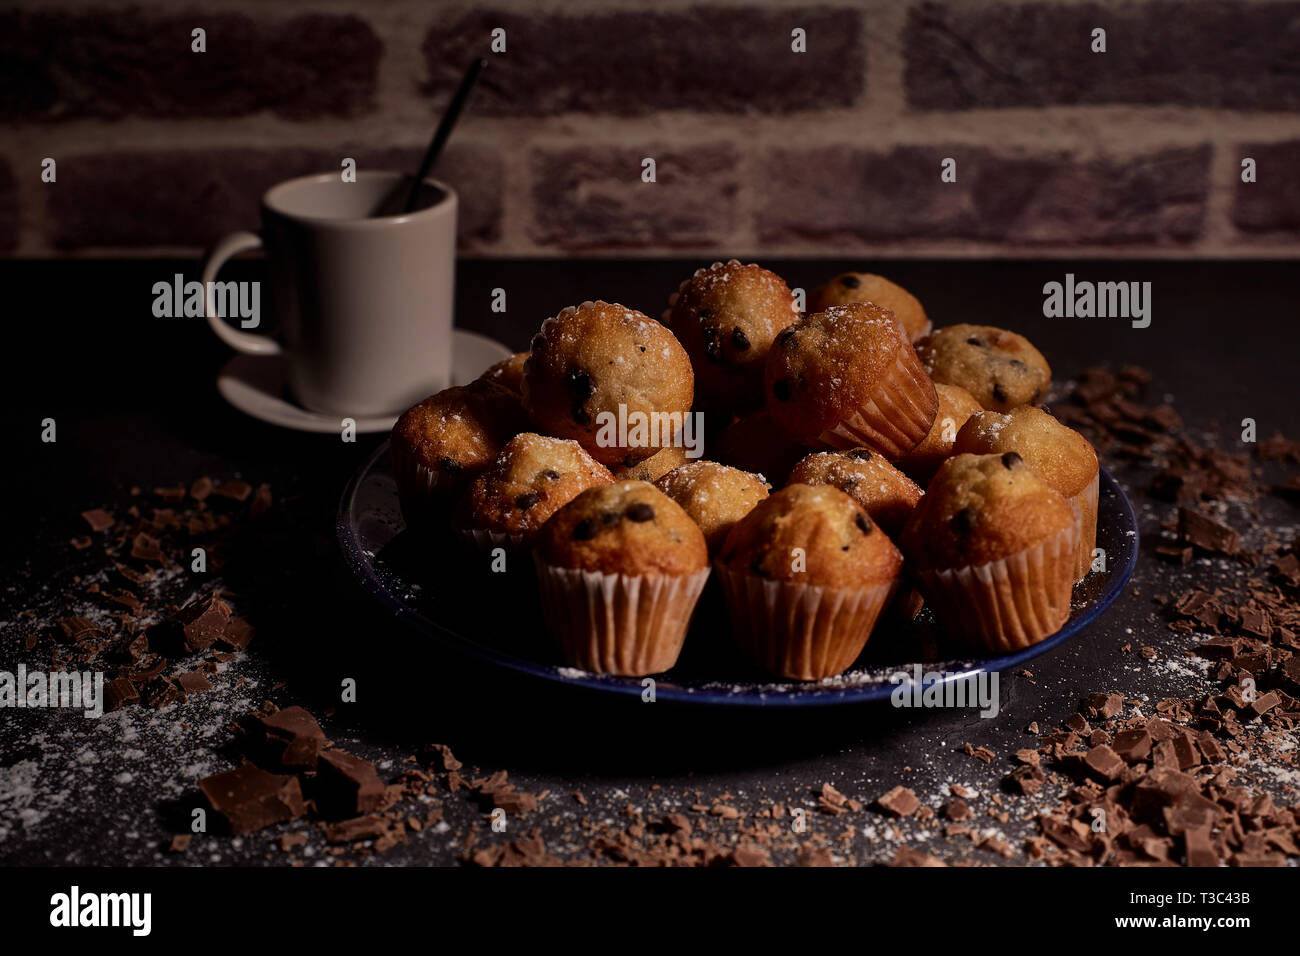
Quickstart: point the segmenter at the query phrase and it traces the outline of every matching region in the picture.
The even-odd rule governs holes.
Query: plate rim
[[[345,564],[371,598],[389,610],[399,620],[425,638],[431,635],[476,657],[515,672],[575,689],[641,698],[643,679],[584,673],[581,679],[560,674],[561,665],[547,664],[505,654],[437,622],[392,595],[356,541],[349,516],[358,488],[382,456],[388,454],[389,442],[386,438],[350,477],[341,494],[336,515],[336,536]],[[923,687],[942,686],[964,680],[981,673],[1002,672],[1047,653],[1076,637],[1105,613],[1129,585],[1140,553],[1141,535],[1136,513],[1121,485],[1106,469],[1098,466],[1102,493],[1113,490],[1132,536],[1132,546],[1125,561],[1085,615],[1072,616],[1060,630],[1044,640],[1014,652],[985,659],[900,663],[898,671],[909,670],[917,663],[930,668],[958,664],[956,669],[944,672],[940,681],[923,683]],[[901,684],[869,684],[840,687],[823,686],[818,682],[784,682],[781,686],[798,686],[803,690],[735,693],[656,683],[655,699],[701,706],[747,707],[818,707],[877,702],[888,699],[899,686],[916,686],[911,680]]]

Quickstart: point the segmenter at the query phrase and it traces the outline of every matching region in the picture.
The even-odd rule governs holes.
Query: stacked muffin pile
[[[392,458],[404,515],[423,534],[451,532],[484,557],[532,553],[544,617],[566,664],[592,672],[639,676],[664,672],[677,662],[695,607],[711,573],[717,575],[740,656],[777,677],[807,681],[828,678],[852,666],[890,602],[910,616],[928,602],[946,634],[977,652],[995,653],[1028,646],[1056,632],[1069,617],[1072,586],[1090,570],[1096,531],[1098,463],[1090,443],[1039,407],[1051,383],[1048,363],[1024,337],[998,328],[960,324],[934,330],[917,298],[880,276],[848,272],[814,291],[803,314],[786,282],[766,269],[733,261],[698,270],[670,298],[662,323],[624,305],[587,301],[544,321],[528,352],[506,359],[470,385],[444,390],[405,412],[392,430]],[[707,425],[706,460],[689,460],[695,413]]]

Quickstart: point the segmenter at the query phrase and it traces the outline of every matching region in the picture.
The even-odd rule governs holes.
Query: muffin
[[[670,299],[663,318],[685,348],[695,371],[695,405],[707,413],[727,413],[761,406],[764,365],[773,339],[781,330],[798,319],[800,315],[794,295],[784,281],[774,273],[753,264],[743,265],[734,259],[726,263],[719,262],[695,272]]]
[[[682,508],[647,482],[623,481],[589,488],[564,506],[544,525],[534,544],[544,619],[559,643],[565,664],[588,671],[634,677],[663,672],[676,664],[695,605],[709,573],[707,549],[703,534]]]
[[[938,411],[928,434],[916,447],[895,462],[899,469],[921,484],[927,484],[944,460],[953,454],[953,448],[958,432],[971,415],[982,410],[982,406],[965,389],[958,386],[936,383],[935,387],[938,400]]]
[[[960,324],[939,329],[917,343],[916,351],[933,382],[960,386],[972,395],[984,409],[1003,411],[1026,404],[1037,404],[1047,396],[1052,371],[1043,356],[1024,336],[994,327]]]
[[[652,483],[687,462],[686,450],[679,446],[671,446],[662,449],[651,456],[630,466],[618,469],[614,477],[619,480],[638,480]]]
[[[1075,506],[1081,515],[1081,537],[1074,580],[1081,580],[1090,572],[1096,540],[1099,478],[1099,466],[1095,450],[1083,436],[1059,422],[1050,414],[1034,406],[1022,406],[1005,413],[982,411],[971,416],[956,436],[955,451],[959,453],[988,454],[1017,453],[1031,470]]]
[[[892,537],[899,532],[924,493],[920,487],[881,456],[864,447],[842,451],[813,453],[795,465],[788,478],[789,484],[831,485],[851,496],[882,530]]]
[[[469,482],[493,461],[504,443],[528,426],[517,396],[490,382],[478,381],[466,385],[448,388],[418,403],[400,416],[391,433],[390,444],[392,463],[403,514],[410,527],[442,519]]]
[[[594,458],[606,465],[629,466],[675,443],[693,403],[693,371],[685,350],[668,329],[638,311],[616,304],[589,301],[566,309],[544,323],[534,340],[523,370],[522,391],[524,407],[542,432],[578,441]]]
[[[716,565],[737,643],[748,660],[782,679],[819,680],[839,674],[852,665],[864,647],[881,612],[894,591],[903,564],[899,551],[852,498],[834,487],[792,484],[763,500],[731,529]]]
[[[715,557],[735,523],[749,513],[758,502],[767,497],[769,488],[763,477],[711,461],[698,461],[675,468],[656,482],[656,487],[681,506],[703,532],[711,557]]]
[[[852,303],[809,315],[777,336],[766,364],[766,409],[773,422],[790,437],[805,445],[824,448],[868,447],[890,458],[897,458],[914,448],[928,433],[938,408],[937,396],[913,349],[889,311],[871,303]]]
[[[494,461],[472,481],[455,508],[452,525],[459,534],[482,550],[500,547],[519,549],[531,539],[554,513],[583,491],[596,485],[613,483],[613,477],[607,469],[588,455],[576,441],[553,438],[532,433],[521,433],[508,441]]]
[[[530,353],[520,352],[494,364],[481,374],[478,380],[490,382],[500,386],[517,395],[522,395],[522,385],[523,367]]]
[[[913,575],[945,633],[964,643],[994,654],[1026,648],[1057,632],[1068,619],[1080,533],[1078,513],[1070,503],[1031,470],[1015,452],[998,455],[959,454],[943,463],[899,539]]]
[[[904,288],[879,275],[868,273],[848,272],[836,277],[812,292],[807,303],[807,312],[812,313],[823,311],[832,306],[860,302],[869,302],[891,311],[902,327],[909,340],[914,342],[931,331],[932,324],[919,301]]]
[[[783,485],[793,465],[806,454],[807,449],[779,431],[765,412],[759,412],[741,418],[723,428],[710,438],[708,446],[711,458],[738,469],[763,476],[774,486]]]

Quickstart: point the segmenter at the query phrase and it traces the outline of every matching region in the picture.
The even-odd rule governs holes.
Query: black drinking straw
[[[414,179],[404,207],[404,212],[409,213],[414,210],[422,183],[431,171],[451,134],[468,97],[488,61],[483,58],[478,58],[470,64],[457,90],[440,120],[421,165]]]

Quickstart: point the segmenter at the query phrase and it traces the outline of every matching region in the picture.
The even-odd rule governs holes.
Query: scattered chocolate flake
[[[114,525],[115,521],[113,517],[106,511],[102,509],[94,509],[81,512],[81,516],[87,523],[93,532],[98,532],[106,530]]]
[[[891,817],[907,817],[913,815],[920,806],[920,802],[913,791],[898,785],[877,799],[877,805],[882,812]]]

